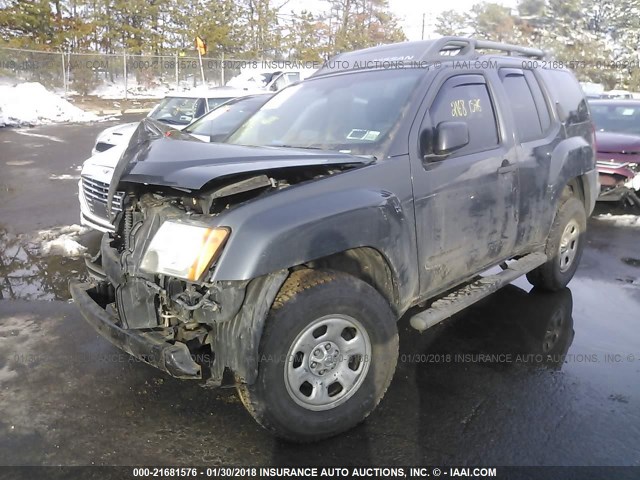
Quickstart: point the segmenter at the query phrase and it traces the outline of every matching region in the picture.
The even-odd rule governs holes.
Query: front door
[[[517,163],[513,142],[508,140],[496,116],[495,101],[484,75],[464,74],[451,76],[442,83],[418,128],[422,132],[425,128],[434,131],[441,122],[464,122],[468,125],[469,143],[445,157],[426,154],[425,158],[412,158],[412,168],[415,205],[421,292],[423,296],[440,292],[501,261],[511,253],[515,242],[518,216]],[[411,156],[420,156],[418,147]]]

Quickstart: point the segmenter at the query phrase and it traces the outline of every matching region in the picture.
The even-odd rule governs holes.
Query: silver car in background
[[[192,122],[224,103],[232,99],[258,93],[250,90],[224,87],[214,89],[194,90],[167,96],[146,116],[179,130],[184,128]],[[113,147],[122,143],[126,144],[140,122],[133,122],[114,126],[102,131],[97,137],[92,150],[92,155],[106,151]]]
[[[107,210],[107,202],[109,187],[114,169],[138,124],[136,122],[127,136],[126,141],[95,154],[83,163],[79,188],[79,198],[82,224],[103,232],[114,231]],[[255,95],[248,95],[232,99],[218,105],[207,113],[181,130],[205,142],[212,142],[221,141],[234,131],[267,101],[273,94],[266,92],[262,92]],[[123,194],[119,192],[114,196],[111,208],[114,215],[121,211],[122,206]],[[168,122],[163,122],[167,126],[168,130],[176,128]],[[160,117],[157,121],[162,122]]]

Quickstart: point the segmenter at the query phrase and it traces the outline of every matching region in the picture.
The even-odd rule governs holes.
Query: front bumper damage
[[[640,174],[638,174],[630,167],[628,163],[619,163],[598,161],[597,165],[598,171],[598,178],[601,189],[598,201],[604,202],[608,201],[612,202],[625,201],[631,205],[640,206],[640,199],[637,192],[640,192]]]
[[[85,320],[101,335],[117,347],[138,359],[165,372],[174,377],[184,379],[202,379],[202,368],[193,359],[185,343],[168,343],[160,332],[125,329],[118,325],[118,318],[100,306],[96,300],[98,295],[95,285],[91,284],[72,281],[69,286],[72,297]]]
[[[84,318],[95,330],[118,348],[174,377],[184,379],[200,379],[212,387],[221,385],[228,372],[232,372],[234,379],[251,384],[257,376],[259,355],[258,348],[265,320],[276,295],[288,274],[287,269],[250,280],[222,281],[195,284],[170,277],[141,271],[140,264],[144,251],[162,222],[182,215],[175,208],[160,204],[147,209],[146,214],[134,221],[125,247],[115,247],[113,234],[107,233],[93,240],[92,257],[88,262],[93,283],[70,282],[70,291]]]
[[[102,336],[114,345],[132,356],[177,378],[184,379],[204,380],[208,387],[217,387],[221,385],[227,370],[233,373],[233,377],[238,381],[250,384],[254,382],[257,376],[259,364],[259,344],[266,318],[276,296],[288,275],[288,271],[282,270],[252,280],[247,286],[243,303],[232,319],[211,325],[208,345],[212,352],[204,355],[190,349],[187,344],[165,335],[165,329],[136,329],[124,327],[117,313],[108,312],[110,305],[104,304],[104,295],[99,291],[110,285],[105,282],[96,284],[71,281],[69,286],[72,297],[86,321]]]

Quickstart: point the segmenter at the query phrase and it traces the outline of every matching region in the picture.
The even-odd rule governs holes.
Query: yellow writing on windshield
[[[450,103],[451,107],[451,113],[452,117],[466,117],[473,113],[482,112],[481,99],[475,98],[476,99],[471,99],[467,102],[462,99],[454,100]]]
[[[455,100],[451,102],[451,115],[454,117],[466,117],[468,114],[464,100]]]
[[[475,98],[477,99],[473,99],[469,100],[469,109],[471,113],[481,112],[482,110],[480,100],[479,98]]]

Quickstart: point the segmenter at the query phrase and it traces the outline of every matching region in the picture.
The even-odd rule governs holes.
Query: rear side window
[[[495,113],[486,84],[482,83],[465,83],[463,78],[456,76],[446,81],[441,88],[434,101],[430,110],[430,115],[433,125],[436,126],[442,122],[450,121],[467,123],[469,131],[469,144],[458,151],[456,155],[486,150],[497,146],[499,142]]]
[[[586,100],[580,86],[573,76],[570,72],[559,70],[543,70],[545,82],[553,94],[553,100],[559,105],[565,118],[564,119],[567,124],[573,124],[587,122],[589,121],[589,112]]]
[[[534,99],[534,93],[532,86],[539,91],[539,87],[532,75],[528,80],[523,71],[514,69],[501,69],[500,76],[508,97],[510,106],[514,116],[516,131],[521,142],[525,142],[541,138],[550,124],[548,112],[542,98]]]
[[[551,125],[551,119],[548,107],[538,81],[531,70],[524,70],[525,78],[532,93],[538,112],[538,117],[539,117],[543,133],[547,132]]]

